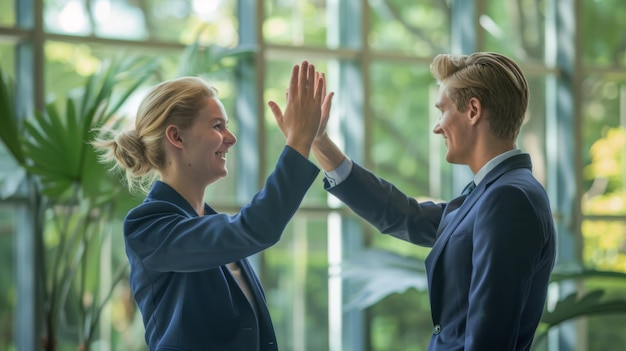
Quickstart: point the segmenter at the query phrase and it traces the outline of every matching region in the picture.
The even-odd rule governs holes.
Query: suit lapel
[[[445,228],[449,225],[451,220],[455,217],[456,212],[463,203],[465,201],[466,195],[464,195],[454,199],[448,203],[443,213],[441,222],[438,227],[436,237],[439,238]]]
[[[447,226],[444,222],[445,227],[438,229],[441,231],[441,235],[437,239],[431,251],[427,257],[426,262],[429,286],[431,286],[432,278],[434,270],[434,266],[446,245],[449,238],[456,228],[465,217],[469,211],[480,197],[486,188],[482,182],[470,195],[466,197],[458,209],[450,211],[455,213],[451,213],[451,217],[448,221]]]
[[[460,197],[451,201],[448,206],[453,205],[453,202],[458,200],[462,201],[455,213],[451,214],[452,218],[448,219],[442,217],[442,223],[438,230],[438,237],[431,251],[426,259],[426,263],[428,282],[429,286],[432,286],[432,279],[435,265],[444,249],[451,235],[474,205],[490,185],[502,175],[514,169],[523,168],[531,168],[532,165],[528,154],[521,154],[512,157],[504,161],[493,169],[464,200]],[[445,211],[450,214],[454,209]],[[448,223],[444,223],[447,219]]]

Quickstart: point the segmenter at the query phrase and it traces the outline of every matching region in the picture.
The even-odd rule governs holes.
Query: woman
[[[157,176],[143,203],[130,211],[124,221],[124,238],[130,266],[130,284],[144,321],[146,342],[151,350],[183,350],[188,351],[225,350],[277,350],[276,339],[261,284],[246,258],[276,243],[320,170],[308,160],[312,142],[319,127],[325,91],[324,77],[317,74],[313,66],[305,62],[293,67],[284,117],[277,118],[278,125],[286,137],[286,145],[264,187],[240,212],[234,215],[219,214],[204,202],[205,187],[227,175],[226,155],[237,139],[227,128],[228,118],[214,88],[197,78],[185,77],[163,82],[149,92],[139,107],[134,130],[123,132],[110,139],[98,139],[93,145],[104,151],[103,162],[114,161],[125,172],[131,188],[153,174]]]

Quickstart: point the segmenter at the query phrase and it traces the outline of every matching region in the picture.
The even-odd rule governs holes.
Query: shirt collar
[[[485,177],[488,173],[501,163],[507,159],[511,157],[523,153],[518,149],[514,149],[503,153],[493,158],[484,165],[476,174],[474,178],[475,185],[478,185]]]

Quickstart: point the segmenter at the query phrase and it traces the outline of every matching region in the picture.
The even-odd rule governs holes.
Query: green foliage
[[[97,154],[89,143],[97,135],[95,130],[110,122],[123,103],[137,87],[145,81],[156,67],[155,62],[146,64],[141,60],[131,60],[110,65],[107,70],[88,78],[83,91],[75,98],[68,98],[65,104],[66,110],[61,112],[58,100],[47,104],[45,111],[37,113],[33,119],[27,120],[25,127],[28,136],[23,143],[29,158],[26,168],[40,180],[42,193],[51,199],[64,200],[72,193],[74,185],[78,185],[84,198],[93,200],[103,196],[105,200],[110,200],[119,186],[119,182],[112,180],[97,160]],[[133,79],[132,83],[116,97],[113,93],[114,87],[123,80]]]
[[[356,292],[343,308],[348,309],[362,309],[372,306],[391,294],[404,292],[409,289],[413,288],[419,291],[426,291],[427,285],[425,267],[422,261],[411,257],[405,257],[389,251],[373,249],[369,249],[360,252],[352,259],[345,262],[342,270],[344,279],[355,287]]]
[[[133,202],[121,183],[108,173],[106,167],[97,161],[98,155],[91,145],[97,129],[111,123],[122,105],[129,97],[157,68],[157,60],[131,58],[113,62],[88,78],[84,86],[65,101],[55,100],[49,103],[44,110],[25,120],[16,116],[13,107],[13,88],[7,79],[3,79],[0,96],[3,109],[0,122],[8,127],[0,136],[2,140],[25,173],[20,182],[33,182],[33,206],[37,221],[36,244],[44,255],[40,261],[38,277],[43,288],[43,301],[45,317],[45,334],[43,341],[45,350],[55,350],[59,330],[63,325],[73,331],[86,351],[93,340],[101,311],[113,292],[116,285],[126,274],[126,263],[119,263],[107,287],[101,289],[99,276],[101,249],[110,239],[111,227],[119,207]]]
[[[24,165],[25,161],[25,157],[23,152],[19,145],[19,137],[21,134],[17,119],[12,117],[17,115],[14,104],[14,85],[12,80],[8,75],[3,72],[0,66],[0,123],[2,124],[2,128],[0,128],[0,138],[5,144],[12,155],[20,165]]]
[[[542,318],[542,323],[547,324],[549,328],[568,320],[584,316],[588,316],[597,314],[616,313],[626,313],[626,300],[602,301],[602,297],[606,293],[602,290],[594,290],[584,294],[580,298],[578,293],[573,293],[558,301],[553,311],[547,311]]]
[[[68,93],[66,98],[56,98],[32,116],[17,116],[14,107],[14,86],[10,79],[0,71],[0,123],[7,128],[0,129],[0,137],[17,164],[14,170],[0,172],[1,193],[5,197],[14,195],[20,184],[29,183],[34,192],[32,207],[37,216],[36,244],[44,254],[38,267],[40,284],[43,288],[45,334],[42,338],[45,351],[56,350],[57,345],[65,344],[67,340],[87,351],[94,340],[102,309],[112,296],[118,283],[127,275],[127,264],[124,255],[104,253],[103,249],[113,240],[110,234],[118,228],[124,214],[140,200],[132,197],[117,177],[109,172],[107,166],[100,163],[97,151],[89,143],[95,139],[101,128],[116,129],[121,126],[119,112],[131,95],[160,69],[161,59],[157,58],[131,57],[101,64],[100,69],[86,78],[84,85]],[[225,48],[212,45],[204,47],[198,40],[184,50],[178,73],[182,75],[212,74],[211,79],[221,75],[229,79],[239,60],[251,57],[255,50],[251,47]],[[103,254],[112,256],[113,271],[108,281],[102,282],[100,262]]]
[[[393,294],[402,293],[412,288],[420,292],[426,291],[427,287],[425,267],[423,260],[400,255],[389,251],[371,249],[360,252],[354,258],[344,262],[343,271],[343,278],[346,282],[354,284],[357,292],[343,307],[347,309],[364,309],[375,305]],[[550,329],[564,322],[583,317],[612,314],[626,314],[626,299],[621,298],[603,299],[607,290],[599,288],[595,288],[590,291],[575,292],[558,300],[552,309],[546,307],[537,331],[535,345],[539,344]],[[574,270],[557,267],[551,275],[551,283],[560,283],[568,281],[573,281],[577,282],[601,279],[617,282],[626,282],[626,273],[611,271],[585,270]],[[620,291],[622,296],[626,295],[626,289],[622,287]]]
[[[215,45],[205,45],[201,43],[199,34],[191,45],[187,45],[181,56],[178,71],[178,76],[199,75],[209,73],[214,75],[212,79],[217,75],[231,73],[234,69],[237,63],[243,60],[252,58],[256,50],[256,46],[250,45],[242,45],[232,48],[223,47]]]
[[[581,2],[582,7],[581,11],[585,16],[581,16],[583,33],[582,38],[582,59],[584,63],[604,67],[626,67],[626,47],[623,43],[626,38],[626,23],[623,19],[626,14],[626,8],[621,0],[609,0],[595,1],[587,0]]]
[[[0,199],[7,198],[16,192],[26,175],[24,168],[26,159],[20,143],[20,135],[22,135],[22,128],[17,117],[14,102],[14,93],[15,89],[13,81],[8,75],[3,72],[2,67],[0,67],[0,125],[3,125],[0,129],[0,137],[13,160],[2,157],[2,160],[7,166],[0,169]],[[16,163],[14,168],[9,164],[13,162]]]
[[[614,299],[602,299],[606,294],[606,289],[595,288],[589,291],[585,291],[581,289],[559,299],[555,305],[551,308],[546,307],[537,331],[535,345],[540,344],[547,334],[550,329],[564,322],[576,319],[582,317],[589,317],[598,315],[619,314],[626,314],[626,299],[622,298]],[[626,274],[621,272],[592,270],[574,270],[562,269],[557,267],[551,275],[551,283],[557,283],[569,281],[580,282],[602,279],[614,282],[626,283]],[[620,295],[625,296],[624,286]]]

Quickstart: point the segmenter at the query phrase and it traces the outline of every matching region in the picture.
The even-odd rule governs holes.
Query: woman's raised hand
[[[321,119],[317,134],[316,135],[316,140],[323,136],[326,136],[326,129],[328,122],[330,114],[330,110],[332,105],[332,100],[334,93],[332,92],[328,94],[326,92],[325,75],[322,73],[316,72],[316,82],[317,78],[321,76],[322,80],[321,80],[324,84],[319,87],[321,89],[323,99],[321,109]],[[319,88],[316,85],[316,89]]]
[[[315,71],[314,65],[310,64],[305,60],[299,65],[295,65],[293,68],[289,86],[286,93],[287,103],[284,113],[275,101],[269,101],[268,104],[281,130],[287,139],[286,144],[308,158],[311,149],[311,145],[320,130],[320,123],[322,119],[322,106],[325,100],[325,93],[326,91],[324,75]]]

